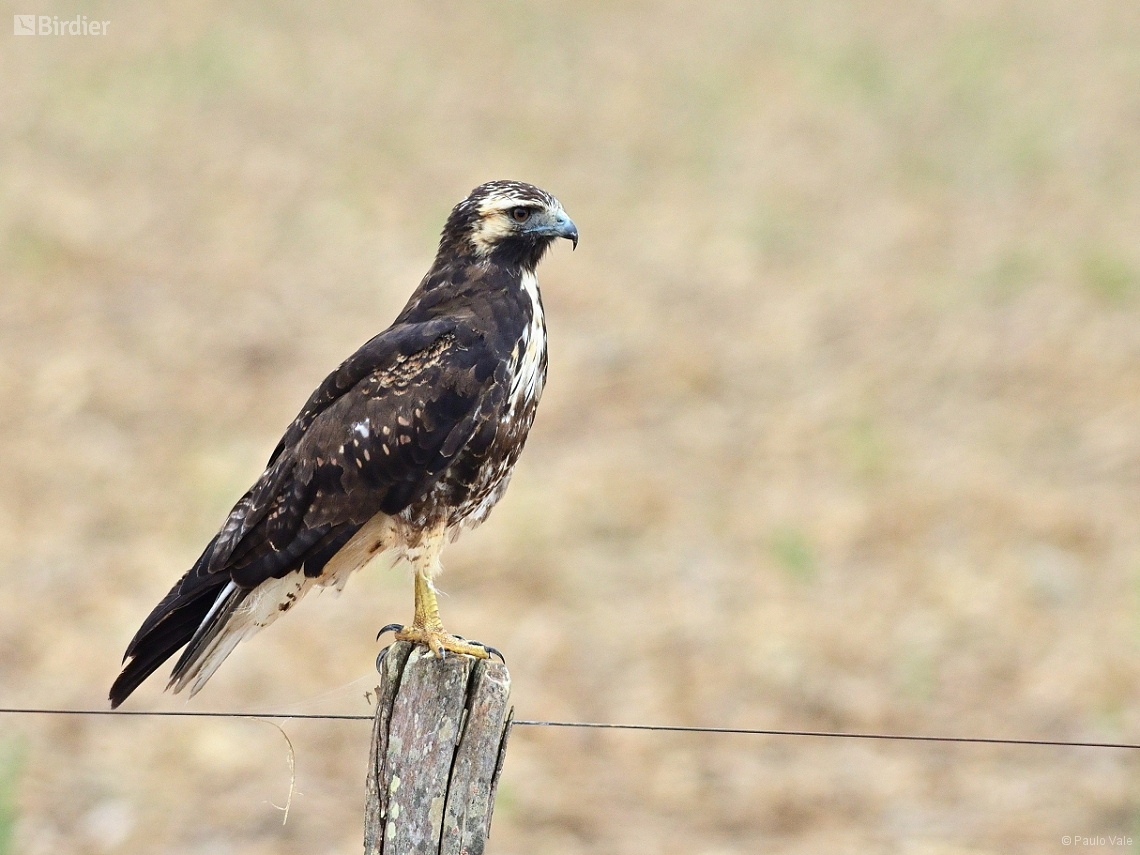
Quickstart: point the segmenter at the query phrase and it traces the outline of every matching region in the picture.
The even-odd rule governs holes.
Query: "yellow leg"
[[[405,626],[396,632],[395,636],[397,640],[426,645],[437,658],[444,658],[445,651],[485,659],[491,657],[488,648],[465,640],[445,632],[439,614],[437,598],[433,583],[421,567],[417,566],[415,572],[415,606],[413,624],[409,627]]]
[[[443,632],[443,627],[439,614],[437,598],[433,583],[418,567],[414,575],[415,608],[413,624],[414,628]]]

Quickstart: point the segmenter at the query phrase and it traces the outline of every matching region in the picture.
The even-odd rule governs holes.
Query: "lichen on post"
[[[367,787],[365,855],[479,855],[484,852],[492,814],[495,790],[510,727],[510,676],[503,664],[457,655],[438,660],[423,648],[399,641],[389,649],[381,664]]]

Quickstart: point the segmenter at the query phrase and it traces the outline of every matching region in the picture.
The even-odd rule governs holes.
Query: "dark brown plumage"
[[[148,616],[127,648],[124,667],[109,694],[115,708],[149,675],[185,645],[167,688],[199,690],[238,642],[289,610],[313,584],[342,586],[350,574],[380,552],[390,552],[411,562],[416,573],[416,619],[399,637],[427,644],[432,650],[485,655],[485,650],[445,634],[439,621],[431,580],[439,569],[439,551],[446,540],[483,520],[503,493],[532,422],[546,376],[545,325],[534,270],[546,250],[559,236],[577,242],[577,230],[554,197],[526,183],[497,181],[480,186],[454,208],[444,228],[435,262],[393,325],[368,342],[323,381],[288,428],[260,478],[240,500],[199,559]]]

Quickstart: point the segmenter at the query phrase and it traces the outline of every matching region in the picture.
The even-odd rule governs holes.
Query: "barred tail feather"
[[[392,521],[384,518],[361,533],[362,526],[352,523],[308,529],[290,543],[288,549],[270,552],[260,563],[260,572],[276,572],[296,563],[299,568],[246,584],[234,575],[247,570],[211,574],[208,570],[218,538],[214,539],[188,573],[171,590],[146,619],[127,648],[123,670],[109,692],[112,708],[118,707],[145,679],[184,646],[167,687],[177,693],[188,687],[191,697],[199,691],[233,650],[241,642],[291,609],[313,585],[342,587],[349,574],[368,561],[391,533]]]
[[[241,637],[225,630],[234,612],[250,592],[240,588],[231,580],[221,591],[197,628],[175,666],[166,688],[178,693],[192,680],[191,697],[199,690],[234,648]]]
[[[167,687],[177,693],[188,687],[191,698],[201,689],[239,643],[270,624],[296,604],[316,581],[299,570],[278,579],[270,579],[251,590],[244,589],[231,582],[226,586],[190,641],[174,669]]]

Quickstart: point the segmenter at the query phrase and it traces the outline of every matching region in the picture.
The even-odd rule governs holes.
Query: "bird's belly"
[[[474,528],[485,520],[494,506],[504,495],[510,479],[513,463],[504,461],[502,466],[494,467],[488,466],[487,471],[479,486],[459,508],[450,523],[453,527]]]
[[[491,445],[481,453],[470,452],[461,456],[439,481],[419,509],[408,509],[416,515],[413,525],[420,526],[442,521],[455,537],[461,529],[474,528],[486,519],[492,509],[504,495],[534,417],[537,400],[533,400],[518,413],[513,412],[500,419],[499,429]]]

